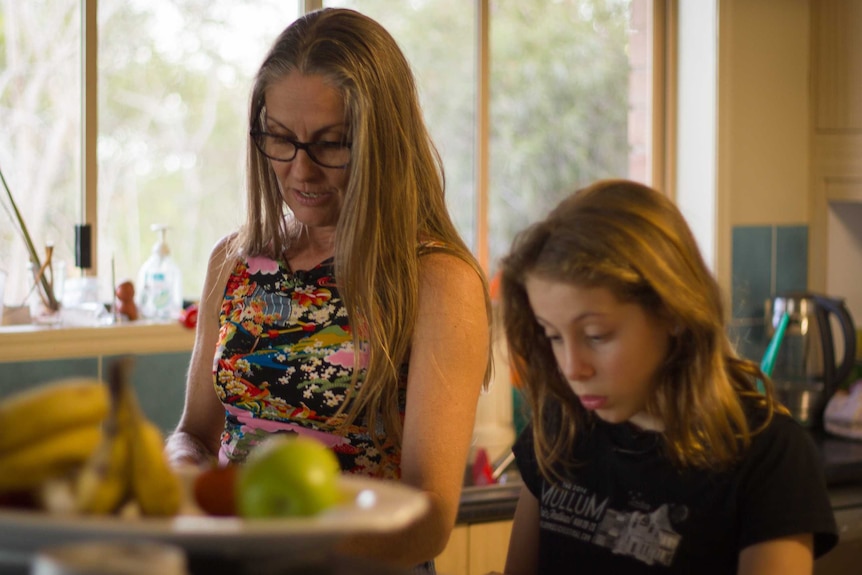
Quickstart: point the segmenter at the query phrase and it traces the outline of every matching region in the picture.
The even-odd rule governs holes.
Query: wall
[[[810,225],[809,195],[811,167],[810,122],[811,99],[809,87],[811,14],[809,0],[725,0],[719,3],[719,56],[717,208],[718,256],[717,273],[722,286],[730,296],[732,334],[737,338],[742,354],[758,360],[766,346],[764,323],[764,300],[781,291],[806,290],[809,286],[808,262]]]
[[[714,271],[730,305],[731,331],[745,356],[759,358],[765,346],[764,301],[778,291],[808,288],[809,194],[811,172],[809,67],[811,18],[809,0],[724,0],[679,4],[676,201],[692,227],[707,261]]]
[[[858,327],[862,321],[862,182],[862,3],[839,0],[722,0],[718,12],[718,67],[717,242],[716,272],[731,301],[731,331],[738,337],[743,354],[758,359],[766,345],[762,303],[767,297],[783,291],[808,290],[844,299]]]
[[[842,0],[819,0],[812,4],[812,85],[813,103],[812,138],[813,156],[811,205],[813,233],[810,265],[813,288],[846,297],[847,304],[858,325],[862,325],[862,197],[862,73],[862,3]]]
[[[721,190],[729,200],[729,225],[804,224],[809,221],[808,200],[810,161],[809,131],[811,100],[809,92],[809,44],[810,16],[808,0],[735,0],[721,3],[720,41],[721,47],[719,76],[722,155],[724,160],[719,178]]]

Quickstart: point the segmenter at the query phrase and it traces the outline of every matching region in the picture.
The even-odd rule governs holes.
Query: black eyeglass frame
[[[322,167],[334,169],[346,169],[350,163],[350,158],[346,163],[339,165],[330,165],[323,163],[316,158],[311,148],[316,145],[320,145],[322,142],[303,142],[294,139],[260,130],[254,129],[249,132],[258,150],[266,157],[274,161],[287,162],[293,161],[300,150],[303,150],[313,162]],[[283,139],[290,142],[294,147],[294,155],[289,159],[273,157],[265,152],[262,138],[266,136]],[[337,145],[344,147],[351,151],[353,142],[344,142]]]

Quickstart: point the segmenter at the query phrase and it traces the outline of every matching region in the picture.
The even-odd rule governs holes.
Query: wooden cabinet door
[[[435,568],[438,575],[468,575],[469,563],[469,525],[457,525],[454,529],[452,533],[445,549],[435,560]]]
[[[502,573],[504,568],[513,521],[508,520],[502,521],[476,524],[470,525],[469,538],[469,566],[468,575],[484,575],[489,572],[494,571]]]
[[[443,553],[435,559],[435,565],[438,575],[484,575],[493,571],[503,573],[512,525],[511,519],[503,521],[456,526]]]

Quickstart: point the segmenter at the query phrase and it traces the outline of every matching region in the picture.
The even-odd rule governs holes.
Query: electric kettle
[[[789,320],[774,363],[772,378],[778,398],[801,424],[807,427],[818,427],[822,425],[822,416],[827,402],[839,385],[847,379],[855,365],[856,339],[855,324],[843,300],[812,293],[797,293],[779,295],[767,300],[765,309],[767,334],[770,338],[778,326],[784,313],[788,314]],[[830,317],[837,319],[841,337],[835,339]]]

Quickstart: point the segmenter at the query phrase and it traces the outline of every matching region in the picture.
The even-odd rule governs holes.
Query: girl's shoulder
[[[775,411],[770,414],[767,410],[760,408],[748,408],[747,413],[751,434],[750,444],[743,456],[743,460],[757,466],[765,460],[772,460],[779,454],[789,454],[796,464],[804,466],[819,465],[820,456],[813,435],[809,429],[805,427],[788,414]]]
[[[742,404],[753,440],[761,435],[765,442],[788,437],[803,437],[811,435],[807,429],[788,414],[778,411],[777,407],[771,411],[764,406],[755,398],[743,398]]]

